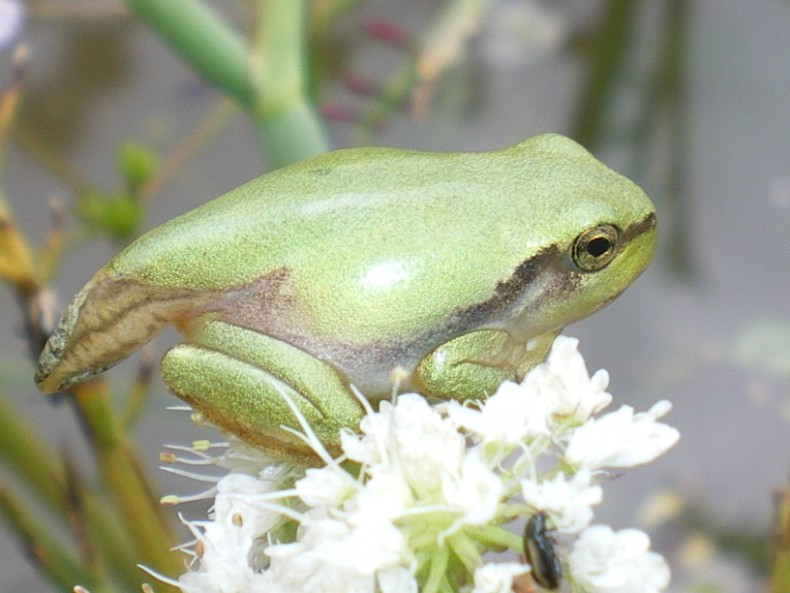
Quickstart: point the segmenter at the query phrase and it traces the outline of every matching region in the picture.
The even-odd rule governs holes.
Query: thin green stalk
[[[515,552],[522,552],[522,539],[520,535],[512,533],[500,527],[493,525],[484,525],[475,529],[471,534],[476,541],[484,543],[487,548],[492,549],[509,549]],[[467,528],[468,531],[472,531],[472,528]]]
[[[328,151],[329,145],[323,122],[308,96],[306,30],[308,13],[305,0],[291,0],[287,2],[271,1],[262,1],[259,35],[259,42],[255,48],[253,56],[255,86],[258,90],[258,101],[252,114],[266,161],[274,169]]]
[[[84,515],[88,523],[87,530],[92,544],[97,553],[102,559],[102,565],[112,572],[113,580],[123,584],[130,590],[137,590],[146,576],[137,565],[132,547],[126,532],[114,517],[108,516],[108,508],[105,502],[97,497],[94,492],[84,491],[83,495],[85,507]]]
[[[447,539],[446,544],[451,550],[454,556],[463,568],[463,572],[470,573],[474,571],[474,568],[482,563],[482,559],[476,543],[462,531],[454,534]]]
[[[418,80],[416,64],[412,57],[408,57],[393,76],[389,79],[381,91],[366,108],[359,121],[356,140],[362,143],[367,143],[380,126],[395,114],[403,109],[407,102],[409,93]]]
[[[246,109],[252,109],[257,96],[250,81],[247,46],[241,35],[227,25],[216,12],[200,0],[125,0],[132,13],[145,23],[180,57],[203,78],[223,92],[227,93]]]
[[[51,453],[26,423],[23,422],[19,415],[7,402],[4,394],[0,394],[0,456],[5,464],[24,480],[52,510],[63,511],[65,506],[63,501],[64,483],[64,472]]]
[[[261,9],[257,42],[252,52],[252,78],[254,86],[258,89],[258,100],[255,110],[256,115],[265,117],[267,110],[275,111],[299,98],[304,90],[304,64],[306,57],[304,50],[306,9],[304,0],[291,0],[287,2],[269,1],[265,0],[259,4]]]
[[[63,590],[70,590],[76,583],[88,588],[94,593],[106,592],[106,586],[101,583],[98,576],[85,570],[78,559],[64,552],[66,548],[49,535],[49,531],[34,519],[34,514],[24,507],[21,502],[4,489],[0,489],[0,512],[11,528],[17,535],[32,561],[40,568],[41,572],[53,585]]]
[[[422,593],[435,593],[440,590],[443,582],[446,583],[446,569],[448,564],[450,551],[447,546],[441,546],[436,553],[428,561],[428,574],[423,585]]]
[[[634,30],[633,15],[641,4],[633,0],[608,0],[605,5],[605,12],[602,25],[598,32],[596,45],[588,70],[587,79],[584,84],[578,109],[574,119],[572,137],[590,150],[602,139],[606,117],[615,89],[613,82],[622,74],[622,66],[627,54],[629,33]]]
[[[256,131],[258,135],[265,162],[272,168],[278,168],[320,154],[329,150],[325,136],[324,127],[317,115],[313,106],[301,100],[290,104],[279,111],[255,120]]]
[[[781,593],[790,591],[790,486],[787,486],[777,492],[775,496],[773,535],[774,545],[771,578],[771,593]]]
[[[23,485],[31,490],[64,529],[69,530],[68,519],[73,516],[74,507],[67,488],[67,478],[63,466],[56,461],[57,456],[37,438],[35,432],[8,404],[4,399],[0,399],[0,449],[3,461],[14,471]],[[5,279],[12,284],[22,305],[34,357],[42,347],[44,335],[39,323],[40,317],[38,299],[40,287],[25,239],[17,230],[0,195],[0,254],[8,257],[11,264],[9,270],[0,270]],[[124,567],[116,572],[118,577],[130,583],[139,583],[141,575],[134,566],[135,552],[127,545],[126,528],[121,535],[114,516],[110,515],[95,494],[80,489],[81,508],[80,531],[75,537],[84,537],[84,533],[90,533],[93,549],[97,549],[103,558],[112,559],[125,558]],[[26,515],[15,513],[16,507],[9,507],[10,521],[16,521],[20,517],[19,533],[30,538],[27,544],[33,558],[46,568],[46,562],[55,562],[51,571],[68,576],[73,573],[67,561],[54,558],[51,553],[44,554],[50,540],[35,540],[37,531],[20,520]],[[153,536],[161,538],[158,548],[166,554],[170,538],[162,538],[161,530],[153,529]],[[72,580],[69,586],[81,581]],[[138,520],[132,524],[141,525]],[[41,549],[43,556],[37,555]]]
[[[172,552],[173,537],[169,530],[162,509],[152,491],[132,448],[128,442],[111,410],[104,381],[95,379],[72,388],[75,402],[97,458],[97,467],[122,521],[128,537],[135,549],[135,557],[129,562],[139,562],[167,576],[178,575],[183,568],[178,555]]]
[[[158,34],[166,44],[203,78],[232,97],[249,113],[255,123],[264,159],[272,169],[325,152],[329,145],[323,122],[307,94],[306,31],[307,10],[305,0],[267,1],[261,2],[260,42],[252,53],[245,40],[215,13],[198,0],[125,0],[131,11]]]
[[[55,177],[57,181],[65,185],[72,194],[79,195],[86,193],[94,189],[94,184],[80,173],[39,134],[26,124],[25,118],[14,124],[12,133],[15,140],[47,173]]]
[[[223,95],[203,118],[188,132],[186,136],[165,154],[160,165],[155,172],[139,189],[138,198],[145,203],[150,200],[153,194],[161,190],[163,186],[172,181],[175,175],[179,171],[201,150],[205,147],[208,143],[237,111],[238,107],[229,96]]]
[[[667,200],[673,204],[674,219],[670,227],[670,236],[665,239],[667,245],[671,245],[670,256],[674,269],[689,278],[693,277],[696,267],[694,246],[690,244],[695,228],[695,219],[691,210],[692,201],[689,194],[689,172],[692,166],[692,154],[690,138],[691,120],[686,92],[687,88],[686,69],[688,62],[687,52],[689,35],[690,9],[688,0],[671,0],[667,5],[667,16],[665,30],[666,37],[662,67],[661,94],[670,126],[670,144],[666,192]]]
[[[25,422],[0,393],[0,456],[5,464],[18,478],[23,486],[31,490],[65,531],[68,527],[65,522],[73,509],[69,508],[63,466],[57,462],[57,456],[43,444],[29,424]],[[81,487],[78,492],[80,498],[82,527],[88,533],[92,548],[103,558],[103,565],[113,567],[113,576],[131,588],[137,589],[143,575],[135,565],[134,554],[125,530],[120,527],[116,517],[112,515],[104,502],[90,489]]]

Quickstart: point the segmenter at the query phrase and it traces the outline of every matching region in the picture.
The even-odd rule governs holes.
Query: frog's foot
[[[482,399],[494,393],[503,382],[509,380],[521,380],[527,371],[544,360],[556,334],[555,332],[536,337],[526,343],[515,340],[507,332],[499,330],[479,330],[458,337],[444,344],[422,359],[415,373],[415,387],[426,395],[444,399],[467,400]]]
[[[334,368],[302,350],[272,337],[216,320],[198,320],[189,327],[191,343],[177,345],[165,354],[160,367],[164,381],[176,395],[194,407],[207,421],[232,433],[248,443],[265,449],[275,457],[304,459],[315,458],[309,446],[283,427],[304,432],[287,402],[286,397],[296,406],[313,431],[331,454],[339,453],[340,429],[344,427],[356,428],[362,415],[361,405]]]
[[[517,380],[521,381],[528,372],[537,365],[545,361],[553,344],[555,339],[562,329],[559,329],[531,338],[526,344],[517,360]]]

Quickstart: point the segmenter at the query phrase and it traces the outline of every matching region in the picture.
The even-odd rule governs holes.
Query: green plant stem
[[[773,558],[771,574],[770,593],[785,593],[790,590],[790,484],[776,493],[775,498],[773,533]]]
[[[95,379],[72,388],[78,412],[92,443],[100,474],[120,516],[129,539],[133,544],[136,555],[132,561],[142,563],[150,568],[168,576],[178,575],[183,568],[177,555],[170,550],[173,541],[161,508],[153,493],[138,461],[110,408],[106,386],[102,380]]]
[[[270,168],[277,168],[325,152],[329,146],[323,122],[307,93],[305,31],[307,12],[305,0],[267,1],[261,3],[261,25],[259,31],[259,42],[252,52],[240,35],[228,26],[219,16],[197,0],[125,0],[131,11],[158,34],[166,44],[204,79],[232,97],[253,119],[264,159]]]
[[[34,432],[21,419],[18,414],[7,402],[4,394],[0,394],[0,456],[5,464],[25,480],[49,507],[60,511],[64,510],[63,496],[65,477],[61,466],[55,462],[55,458],[47,448],[36,436]]]
[[[41,574],[59,589],[70,590],[76,583],[88,588],[94,593],[100,593],[106,590],[96,575],[84,570],[77,559],[64,552],[65,547],[49,535],[49,531],[35,520],[33,515],[24,508],[20,501],[12,496],[4,489],[0,489],[0,513],[18,536],[29,556],[41,570]]]
[[[303,0],[291,0],[287,2],[273,1],[262,1],[258,42],[253,51],[253,77],[258,93],[258,101],[252,114],[267,164],[276,168],[325,152],[329,147],[323,123],[314,105],[308,97],[306,32],[307,18],[307,3]]]
[[[428,560],[428,573],[422,588],[423,593],[435,593],[441,590],[442,581],[446,582],[446,568],[448,564],[450,551],[448,547],[443,546],[438,549],[435,555]]]
[[[478,542],[484,542],[487,547],[493,549],[509,549],[515,552],[519,553],[523,552],[523,547],[521,535],[510,532],[500,527],[493,525],[483,525],[475,530],[474,537]]]
[[[696,276],[697,258],[692,240],[695,235],[696,221],[692,211],[693,201],[691,196],[689,175],[693,167],[690,130],[692,129],[687,91],[687,74],[690,20],[690,3],[686,0],[670,0],[667,4],[664,50],[661,62],[660,96],[664,105],[665,115],[669,123],[669,144],[671,148],[667,152],[669,159],[665,195],[675,214],[666,241],[672,247],[669,252],[673,269],[690,279]]]
[[[122,536],[117,523],[95,494],[84,489],[79,490],[79,508],[75,507],[64,467],[56,461],[58,457],[37,437],[35,432],[8,403],[4,397],[0,397],[0,458],[16,475],[23,486],[30,489],[65,530],[75,525],[68,522],[78,513],[79,533],[71,532],[78,539],[89,533],[91,546],[105,559],[116,560],[123,557],[125,564],[117,564],[116,576],[130,584],[140,583],[139,571],[129,559],[133,557],[127,538]],[[22,307],[32,352],[35,357],[43,344],[44,333],[40,325],[40,305],[38,297],[41,291],[37,273],[25,239],[18,230],[0,194],[0,255],[9,259],[10,269],[0,271],[13,288]],[[52,552],[49,547],[57,545],[48,538],[37,540],[39,532],[20,505],[15,504],[9,493],[6,514],[33,557],[53,580],[72,577],[76,574],[70,557]],[[69,588],[77,581],[87,585],[86,579],[81,578],[68,583]]]
[[[265,162],[272,168],[277,168],[306,159],[329,150],[324,135],[323,125],[315,114],[313,107],[306,102],[301,100],[291,104],[268,117],[255,119],[255,125]]]
[[[252,77],[254,86],[258,89],[258,100],[255,111],[257,115],[265,117],[269,111],[276,111],[300,97],[304,91],[304,70],[305,54],[304,50],[305,0],[289,0],[288,2],[264,1],[260,3],[261,11],[257,41],[252,52]]]
[[[121,583],[130,591],[138,589],[143,575],[136,565],[136,553],[131,544],[126,529],[121,528],[117,516],[113,515],[105,500],[99,498],[93,490],[79,483],[77,488],[67,488],[63,465],[57,462],[58,457],[36,436],[36,432],[9,403],[4,394],[0,391],[0,460],[15,476],[21,488],[35,495],[36,503],[42,502],[48,514],[48,524],[51,519],[64,531],[68,531],[73,520],[79,521],[82,532],[88,534],[88,542],[91,548],[102,560],[101,566],[112,567],[113,581]],[[12,505],[7,511],[16,522],[12,524],[28,547],[39,545],[34,538],[36,530],[23,527],[30,523],[25,517],[31,515],[18,504],[14,505],[14,499],[11,493],[5,493]],[[75,493],[79,498],[78,505],[68,498]],[[72,532],[74,545],[80,535]],[[45,549],[49,545],[46,540],[42,545]],[[69,572],[58,568],[56,573]],[[26,495],[25,502],[31,498]],[[77,581],[71,581],[69,587]],[[75,520],[75,510],[78,514]]]
[[[224,22],[213,10],[199,0],[126,0],[126,4],[134,15],[146,24],[179,56],[194,70],[209,83],[231,96],[248,111],[254,106],[256,95],[250,80],[247,50],[245,40]]]
[[[584,83],[577,112],[574,118],[572,137],[588,149],[593,149],[602,139],[606,116],[616,87],[612,82],[622,75],[622,66],[628,52],[628,40],[630,33],[634,31],[633,16],[640,6],[640,2],[632,0],[608,0],[605,4],[603,23],[598,32],[595,49],[588,70],[587,79]]]

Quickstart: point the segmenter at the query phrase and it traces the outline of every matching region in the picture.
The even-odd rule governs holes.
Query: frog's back
[[[390,258],[401,255],[400,249],[420,250],[427,245],[433,251],[443,235],[453,236],[463,229],[471,231],[498,217],[491,212],[499,202],[493,197],[494,189],[486,177],[480,155],[437,154],[374,148],[337,151],[257,178],[153,230],[130,245],[112,264],[117,273],[143,275],[153,283],[168,285],[190,284],[214,288],[246,283],[271,269],[317,257],[316,250],[336,252],[347,247],[372,258],[378,251]]]
[[[132,274],[159,285],[219,288],[244,284],[282,266],[322,266],[343,264],[376,266],[387,261],[422,259],[442,262],[463,257],[489,266],[493,258],[506,268],[518,265],[528,251],[549,242],[571,237],[607,212],[615,184],[633,184],[599,164],[582,148],[562,136],[542,135],[502,151],[483,153],[433,153],[381,148],[366,148],[335,151],[257,178],[198,208],[168,222],[137,240],[116,258],[110,267],[119,274]]]

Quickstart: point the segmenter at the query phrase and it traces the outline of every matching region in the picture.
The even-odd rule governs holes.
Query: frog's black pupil
[[[587,245],[586,249],[589,254],[594,257],[599,257],[607,252],[611,247],[611,242],[605,238],[600,237],[591,240]]]

